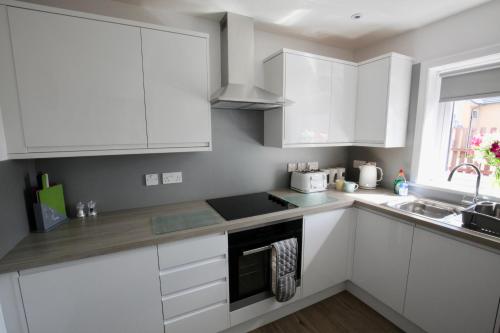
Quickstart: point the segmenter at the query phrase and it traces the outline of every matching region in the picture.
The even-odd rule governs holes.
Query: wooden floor
[[[401,330],[355,297],[346,290],[336,295],[269,324],[252,332],[255,333],[318,333],[327,332],[331,333],[342,332],[402,332]]]

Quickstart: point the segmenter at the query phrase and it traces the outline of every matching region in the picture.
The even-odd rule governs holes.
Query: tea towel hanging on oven
[[[298,243],[296,237],[272,243],[272,291],[278,302],[285,302],[291,299],[295,295],[296,289],[296,279]]]

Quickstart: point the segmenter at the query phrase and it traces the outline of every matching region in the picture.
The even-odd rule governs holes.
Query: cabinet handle
[[[272,246],[270,245],[266,246],[265,246],[249,250],[243,252],[243,256],[245,256],[261,252],[271,249]]]

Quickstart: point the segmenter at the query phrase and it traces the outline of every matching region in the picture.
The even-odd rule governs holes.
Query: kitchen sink
[[[459,206],[427,199],[412,199],[408,201],[403,201],[389,202],[385,204],[386,206],[404,211],[410,213],[418,215],[437,220],[444,220],[453,217],[459,216],[464,207]]]

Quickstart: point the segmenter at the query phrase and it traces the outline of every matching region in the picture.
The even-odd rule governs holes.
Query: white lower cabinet
[[[303,284],[303,296],[305,297],[324,290],[349,279],[350,266],[352,262],[352,256],[355,227],[355,209],[340,209],[338,210],[311,215],[304,217],[304,236],[303,272],[302,276]]]
[[[28,330],[25,317],[21,294],[18,281],[19,277],[18,272],[13,272],[0,275],[0,333],[28,333]]]
[[[420,228],[415,228],[404,315],[410,320],[428,332],[467,332],[482,333],[499,332],[498,328],[494,332],[495,320],[500,302],[500,255]]]
[[[188,333],[195,332],[214,333],[229,328],[228,266],[227,257],[227,234],[215,234],[158,245],[158,252],[160,267],[161,295],[162,295],[164,324],[166,333]]]
[[[160,297],[160,283],[158,277],[158,261],[156,247],[152,246],[135,250],[108,255],[20,272],[19,281],[30,333],[94,333],[98,332],[115,333],[158,333],[163,332],[162,319],[162,309]]]
[[[398,220],[396,220],[361,209],[358,209],[358,215],[354,253],[352,282],[366,291],[379,300],[398,312],[402,314],[409,265],[414,225]]]

